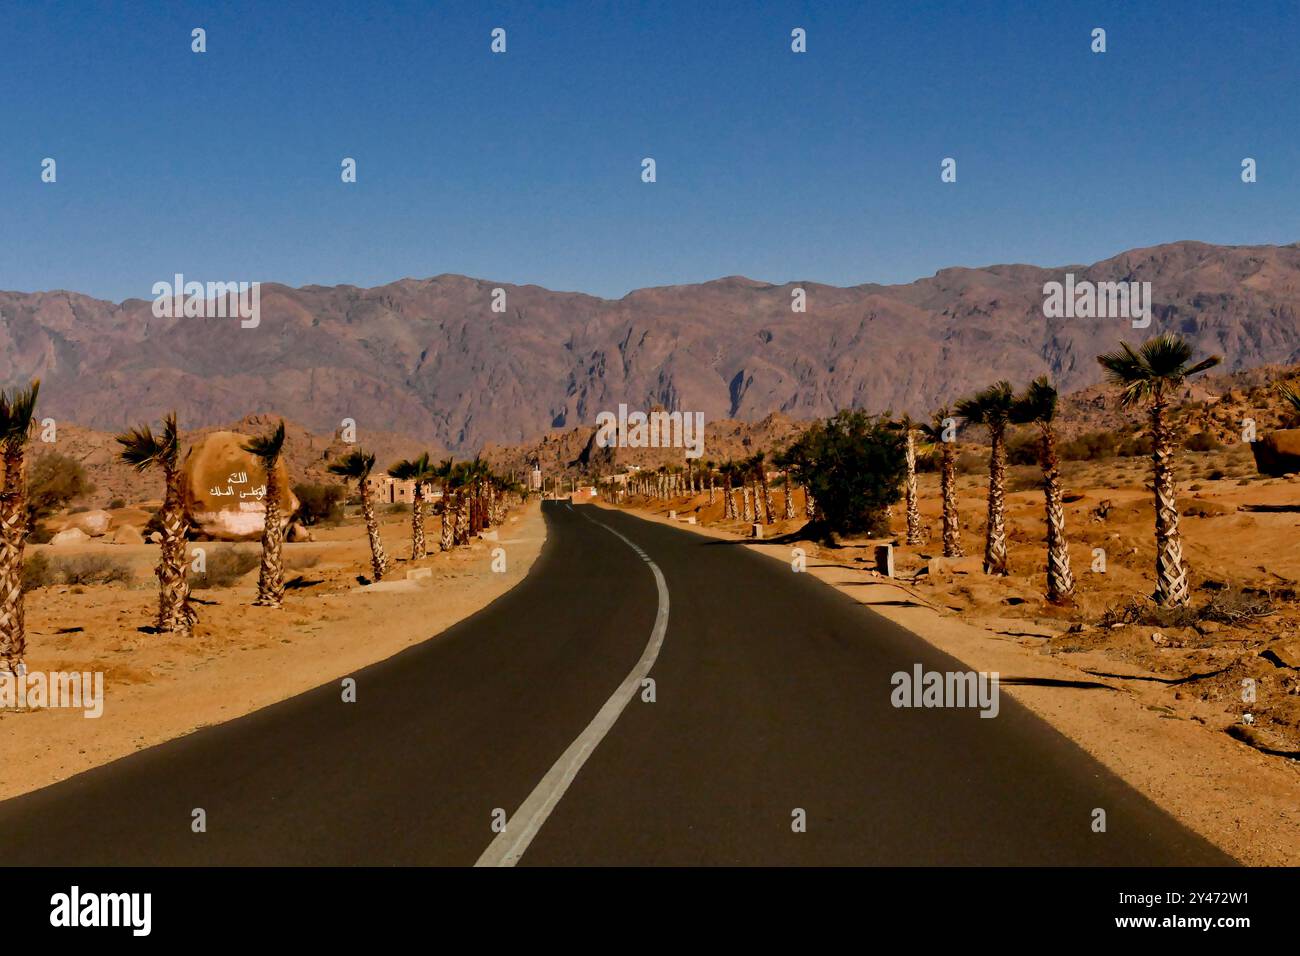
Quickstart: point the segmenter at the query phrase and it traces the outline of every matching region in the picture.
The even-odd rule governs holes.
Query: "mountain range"
[[[401,280],[380,287],[262,285],[260,325],[242,329],[237,318],[156,318],[150,300],[133,299],[117,304],[72,292],[0,293],[0,386],[43,378],[41,414],[110,432],[176,409],[186,427],[199,428],[269,411],[326,434],[353,418],[363,444],[367,430],[408,436],[457,453],[533,440],[547,431],[591,424],[603,410],[664,408],[703,412],[708,420],[757,421],[776,411],[795,420],[827,415],[844,406],[923,414],[1002,377],[1017,383],[1048,372],[1065,392],[1100,382],[1099,352],[1170,329],[1224,358],[1225,371],[1300,361],[1300,246],[1228,246],[1181,242],[1129,251],[1094,264],[1044,268],[1027,265],[950,268],[908,284],[839,287],[797,280],[778,285],[735,276],[698,284],[640,289],[616,300],[453,275]],[[1151,282],[1151,327],[1135,330],[1127,319],[1045,318],[1044,287],[1069,273],[1079,282]],[[792,311],[796,288],[806,295],[806,312]]]

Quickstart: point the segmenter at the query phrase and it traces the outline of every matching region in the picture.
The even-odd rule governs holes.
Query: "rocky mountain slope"
[[[1300,245],[1230,247],[1183,242],[1130,251],[1090,266],[952,268],[906,285],[840,288],[807,282],[774,285],[735,276],[697,285],[641,289],[617,300],[447,275],[372,288],[262,285],[260,327],[245,330],[231,318],[154,318],[150,301],[107,302],[70,292],[0,293],[0,384],[44,378],[42,413],[108,432],[175,408],[192,427],[229,422],[258,409],[271,409],[319,433],[329,433],[350,417],[363,429],[408,435],[461,452],[529,440],[549,429],[593,424],[597,413],[625,403],[703,412],[708,420],[759,421],[774,411],[801,420],[850,406],[922,413],[1000,377],[1019,382],[1049,371],[1066,392],[1096,384],[1101,376],[1095,354],[1168,328],[1225,357],[1226,371],[1300,360]],[[1047,319],[1043,315],[1044,282],[1062,280],[1068,271],[1082,281],[1151,281],[1154,317],[1150,330],[1134,330],[1126,319]],[[807,312],[791,312],[792,290],[806,290]],[[506,290],[506,312],[492,312],[493,288]]]

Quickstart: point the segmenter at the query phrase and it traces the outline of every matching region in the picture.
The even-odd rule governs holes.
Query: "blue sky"
[[[71,289],[113,299],[149,297],[151,284],[181,271],[190,279],[369,285],[448,272],[618,297],[633,288],[742,274],[772,281],[905,282],[951,265],[1088,263],[1132,247],[1189,238],[1229,244],[1300,241],[1299,5],[1294,2],[686,3],[29,3],[0,6],[0,290]],[[1243,185],[1239,165],[1246,155],[1258,160],[1259,182]],[[207,28],[208,53],[190,52],[190,29]],[[491,55],[489,32],[506,28],[508,53]],[[358,160],[358,183],[339,181],[343,156]],[[958,183],[940,183],[942,158],[957,158]],[[807,28],[808,53],[790,52],[790,30]],[[1090,30],[1106,28],[1108,53],[1090,53]],[[57,159],[58,183],[40,183],[40,161]],[[641,183],[640,161],[655,157],[659,182]]]

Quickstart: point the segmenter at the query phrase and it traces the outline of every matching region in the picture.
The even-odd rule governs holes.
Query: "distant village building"
[[[398,480],[386,475],[369,477],[368,484],[372,498],[378,504],[409,504],[413,502],[416,482],[408,480]],[[425,502],[441,498],[441,489],[433,483],[425,482],[423,488]]]

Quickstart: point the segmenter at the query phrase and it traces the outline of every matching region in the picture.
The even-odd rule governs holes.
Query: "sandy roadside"
[[[1041,654],[1036,647],[1023,645],[1011,626],[1005,634],[977,627],[927,604],[911,591],[857,567],[819,557],[810,545],[807,572],[912,632],[973,670],[1000,673],[1004,690],[1184,824],[1248,865],[1295,865],[1300,862],[1300,769],[1293,762],[1261,753],[1187,719],[1192,709],[1180,715],[1123,681],[1098,677]],[[705,536],[738,540],[739,535],[712,527],[686,524],[640,508],[618,508],[596,501],[602,507],[628,511]],[[792,545],[750,541],[747,547],[790,566]],[[1034,686],[1007,682],[1024,678],[1060,681],[1084,681],[1105,687]]]
[[[369,569],[363,531],[355,526],[338,530],[334,539],[285,547],[289,566],[305,557],[305,585],[291,589],[281,611],[251,607],[257,571],[231,589],[195,591],[201,619],[194,638],[186,643],[140,632],[137,626],[150,621],[157,594],[145,578],[131,587],[46,588],[29,596],[29,671],[96,670],[105,673],[103,716],[87,720],[79,710],[0,711],[0,751],[5,757],[0,799],[37,789],[139,750],[251,712],[342,677],[431,638],[491,603],[523,580],[541,550],[546,534],[539,503],[534,499],[492,532],[496,537],[413,563],[401,560],[379,591],[358,590],[356,574]],[[402,555],[409,518],[392,518],[382,528],[390,555]],[[499,546],[507,552],[506,572],[492,571],[492,551]],[[417,567],[431,571],[422,583],[406,582],[406,571]],[[143,545],[137,562],[154,561],[157,549]],[[104,544],[99,549],[122,555],[125,549]],[[85,628],[69,634],[69,623]]]

